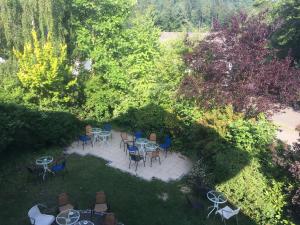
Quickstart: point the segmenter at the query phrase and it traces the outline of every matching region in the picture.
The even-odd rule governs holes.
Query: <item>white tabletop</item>
[[[73,209],[68,209],[70,210],[63,211],[57,215],[56,219],[56,223],[60,225],[70,225],[74,224],[78,221],[80,217],[80,213],[77,211]]]
[[[158,147],[158,144],[152,143],[153,142],[148,142],[145,146],[145,150],[151,152],[151,151],[155,151]]]
[[[137,139],[136,139],[135,143],[140,145],[144,145],[148,143],[150,141],[148,139],[144,138],[139,138]]]
[[[225,203],[227,200],[222,194],[216,191],[210,191],[207,193],[207,197],[211,202],[219,204]]]
[[[110,131],[106,131],[102,130],[104,131],[99,132],[99,136],[104,136],[102,137],[108,136],[112,133]]]
[[[36,160],[36,164],[39,165],[46,165],[51,163],[52,161],[53,163],[53,157],[51,156],[43,156],[37,159]]]

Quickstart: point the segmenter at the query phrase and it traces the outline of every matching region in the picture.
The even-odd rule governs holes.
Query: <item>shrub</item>
[[[0,104],[0,127],[1,131],[0,138],[0,152],[7,150],[12,150],[14,149],[20,151],[27,149],[36,149],[53,145],[58,146],[63,146],[69,144],[78,134],[80,130],[80,123],[76,118],[76,117],[68,113],[60,112],[49,112],[29,110],[27,108],[10,104]]]

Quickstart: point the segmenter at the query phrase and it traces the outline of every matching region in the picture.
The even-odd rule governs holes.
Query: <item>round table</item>
[[[80,217],[80,213],[77,211],[73,209],[68,209],[70,210],[63,211],[57,215],[56,219],[56,223],[60,225],[72,225],[76,223],[79,219]]]
[[[149,142],[145,144],[145,151],[147,152],[151,152],[156,151],[159,146],[160,145],[150,142]]]
[[[43,174],[43,180],[45,180],[46,173],[49,172],[53,173],[48,167],[49,164],[53,162],[53,157],[51,156],[43,156],[37,159],[36,160],[36,165],[43,166],[44,171]]]
[[[111,133],[112,132],[108,131],[102,130],[104,131],[99,132],[99,136],[103,143],[108,143],[108,139],[111,134]]]
[[[227,202],[227,200],[223,195],[223,194],[216,191],[212,191],[214,190],[207,192],[207,196],[208,200],[209,200],[214,203],[214,205],[209,207],[209,208],[213,208],[212,209],[209,213],[207,217],[208,218],[211,213],[215,210],[217,211],[215,212],[216,214],[219,209],[219,204],[223,204],[223,203]]]
[[[100,128],[92,128],[92,132],[91,132],[93,135],[93,139],[94,145],[96,141],[100,138],[100,134],[102,131],[102,129]]]
[[[140,138],[136,139],[135,143],[136,145],[140,145],[141,150],[144,151],[145,147],[146,144],[149,143],[149,140],[145,138]]]
[[[82,220],[77,222],[73,225],[94,225],[94,223],[90,221],[86,220]]]

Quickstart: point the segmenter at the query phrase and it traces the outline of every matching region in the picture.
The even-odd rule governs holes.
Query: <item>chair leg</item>
[[[121,149],[122,140],[120,142],[120,147]]]
[[[138,161],[136,161],[136,167],[135,171],[137,171],[138,163]]]
[[[130,169],[131,164],[131,160],[130,158],[129,169]]]
[[[159,157],[158,155],[159,161],[160,166],[161,164],[160,155]]]
[[[151,162],[150,166],[152,167],[152,161],[153,157],[152,156],[150,162]]]

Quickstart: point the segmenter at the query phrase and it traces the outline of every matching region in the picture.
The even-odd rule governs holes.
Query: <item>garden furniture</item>
[[[229,207],[230,206],[226,206],[223,208],[218,210],[217,212],[221,217],[223,222],[226,224],[226,220],[230,219],[231,217],[236,216],[236,222],[238,225],[238,220],[237,216],[240,210],[240,208],[238,208],[234,210]]]
[[[91,132],[93,136],[93,141],[95,145],[95,142],[99,140],[100,136],[99,135],[102,130],[101,128],[92,128],[92,131]]]
[[[48,167],[48,166],[52,161],[53,163],[53,157],[51,156],[43,156],[37,159],[36,160],[36,165],[41,166],[42,166],[44,170],[43,173],[43,180],[45,180],[46,173],[48,172],[53,173]]]
[[[145,157],[145,146],[148,142],[149,144],[149,140],[145,138],[137,138],[135,141],[135,145],[138,146],[139,146],[139,151],[141,151],[144,155]]]
[[[93,132],[93,129],[91,125],[86,125],[85,129],[86,133],[85,134],[91,138],[93,137],[92,130]]]
[[[50,225],[54,222],[55,218],[53,215],[43,214],[41,213],[39,207],[37,206],[41,206],[46,207],[40,204],[38,204],[34,206],[28,211],[28,216],[32,225]]]
[[[120,137],[121,135],[120,147],[120,149],[123,143],[124,151],[125,153],[125,150],[127,155],[127,152],[125,146],[128,141],[129,141],[128,136],[129,135],[125,132],[121,132]]]
[[[160,148],[164,151],[165,151],[165,157],[167,157],[167,152],[168,150],[171,146],[171,138],[167,136],[167,138],[166,136],[163,144],[160,144]]]
[[[111,131],[108,131],[102,130],[99,134],[100,141],[104,143],[104,144],[108,144],[108,139],[110,135],[111,137]]]
[[[130,154],[138,154],[138,147],[136,146],[134,141],[127,141],[126,146],[127,146],[127,150],[129,153]],[[131,143],[133,144],[128,144]]]
[[[222,194],[216,191],[212,191],[214,190],[207,192],[207,197],[209,201],[213,202],[213,206],[208,207],[213,209],[209,212],[209,213],[207,217],[208,219],[210,215],[214,210],[216,211],[215,214],[217,214],[217,212],[219,209],[219,204],[222,204],[226,202],[227,200]]]
[[[58,214],[56,218],[56,223],[59,225],[72,225],[76,223],[79,219],[80,218],[80,214],[79,211],[73,209],[69,209],[64,211],[63,211]]]
[[[135,139],[137,139],[142,138],[143,134],[141,131],[136,131],[134,134]]]
[[[59,212],[62,212],[67,210],[74,209],[74,206],[70,203],[68,194],[66,193],[62,193],[58,195],[58,206]]]
[[[151,133],[149,137],[149,141],[152,142],[156,143],[157,139],[157,137],[155,133]]]
[[[105,131],[111,132],[110,133],[111,139],[112,137],[112,125],[110,124],[104,124],[103,129]]]
[[[102,191],[98,191],[100,192],[96,192],[96,196],[95,203],[93,210],[94,214],[95,212],[98,213],[103,213],[107,211],[108,209],[108,205],[106,201],[106,196],[104,192]]]
[[[114,214],[115,213],[107,213],[104,218],[103,223],[103,225],[117,225],[117,220]]]
[[[131,165],[131,161],[134,161],[136,166],[135,171],[137,171],[137,169],[139,161],[140,161],[142,160],[144,164],[144,168],[145,166],[145,157],[141,155],[138,153],[139,154],[129,152],[129,160],[130,158],[129,168],[130,170]]]
[[[66,166],[66,161],[65,159],[60,163],[58,163],[58,162],[54,165],[51,167],[51,171],[55,174],[65,170]]]
[[[87,135],[80,135],[79,137],[79,141],[83,142],[82,143],[83,148],[84,150],[84,146],[87,145],[87,144],[89,140],[93,148],[93,142],[91,137]]]
[[[157,159],[158,157],[159,161],[159,164],[161,164],[160,158],[160,154],[158,148],[159,146],[157,144],[150,142],[148,142],[145,146],[145,150],[147,155],[150,155],[151,168],[152,166],[152,161],[153,159]]]

